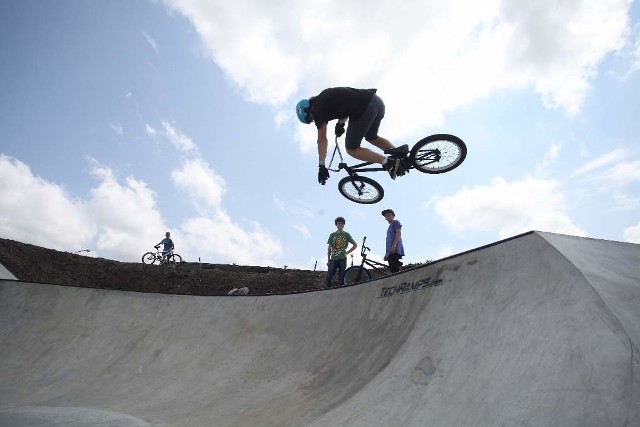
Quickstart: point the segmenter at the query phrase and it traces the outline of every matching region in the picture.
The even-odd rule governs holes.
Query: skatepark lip
[[[165,269],[158,266],[146,266],[139,263],[130,263],[90,257],[67,252],[63,252],[0,238],[0,266],[6,271],[4,275],[0,272],[0,278],[36,283],[149,293],[210,296],[226,296],[232,288],[248,287],[250,291],[249,296],[269,296],[324,291],[324,271],[315,271],[269,267],[200,263],[186,263],[177,270]],[[407,265],[403,272],[477,251],[536,232],[530,231],[521,234],[427,263]]]
[[[105,420],[116,426],[264,425],[269,426],[390,426],[495,425],[640,426],[640,312],[640,245],[539,232],[529,232],[361,285],[327,291],[291,294],[268,298],[233,298],[129,292],[0,280],[0,421],[0,425],[32,426],[56,420],[60,425],[79,426],[91,419]]]

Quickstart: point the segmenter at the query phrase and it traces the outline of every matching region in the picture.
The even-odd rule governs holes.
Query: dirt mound
[[[212,264],[184,263],[176,268],[138,263],[121,262],[100,258],[94,258],[50,249],[6,239],[0,239],[0,262],[21,281],[37,282],[95,288],[158,293],[190,295],[225,295],[234,288],[249,288],[249,295],[267,295],[305,292],[323,289],[325,272],[265,267]]]

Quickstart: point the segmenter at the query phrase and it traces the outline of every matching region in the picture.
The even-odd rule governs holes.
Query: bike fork
[[[363,190],[366,184],[364,182],[360,182],[360,185],[357,184],[355,180],[355,178],[358,176],[354,174],[355,175],[351,175],[352,180],[351,183],[357,191],[360,196],[365,192]]]

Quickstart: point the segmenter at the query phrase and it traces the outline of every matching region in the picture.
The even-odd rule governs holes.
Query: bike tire
[[[156,263],[157,259],[154,252],[146,252],[142,257],[142,263],[144,264],[151,265]]]
[[[346,198],[351,201],[362,204],[373,204],[379,202],[384,196],[384,190],[379,183],[370,178],[361,176],[347,176],[340,180],[338,184],[339,192]]]
[[[361,266],[352,266],[345,270],[343,277],[343,285],[345,286],[367,281],[371,280],[371,275],[367,269]]]
[[[410,158],[415,168],[424,173],[433,174],[438,174],[448,172],[456,168],[465,160],[467,153],[467,148],[465,143],[459,138],[453,135],[445,134],[435,134],[427,137],[421,140],[412,147],[410,154]]]
[[[178,266],[183,262],[182,257],[178,254],[173,254],[168,258],[168,262],[170,266]]]

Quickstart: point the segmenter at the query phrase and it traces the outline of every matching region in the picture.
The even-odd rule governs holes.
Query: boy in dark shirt
[[[338,121],[335,127],[335,133],[339,138],[345,131],[345,123],[349,119],[349,125],[346,131],[345,146],[348,154],[357,159],[368,162],[381,164],[389,173],[392,179],[404,174],[399,159],[386,157],[367,148],[359,147],[363,138],[370,143],[384,151],[395,148],[388,140],[378,135],[380,124],[385,112],[385,107],[383,101],[376,93],[376,89],[358,89],[347,87],[336,87],[326,89],[316,96],[301,100],[296,107],[296,113],[299,120],[303,123],[309,124],[315,122],[318,134],[317,138],[319,162],[318,182],[324,185],[329,177],[325,162],[328,147],[327,126],[329,121],[337,119]]]

